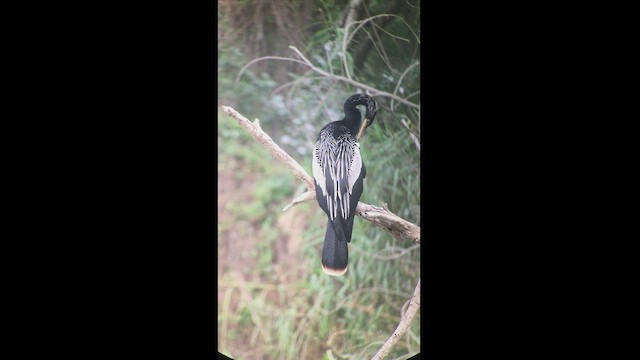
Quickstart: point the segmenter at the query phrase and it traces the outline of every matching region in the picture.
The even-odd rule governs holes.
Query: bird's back
[[[354,135],[338,120],[327,125],[320,131],[314,152],[314,177],[316,181],[316,197],[320,206],[327,214],[336,229],[337,237],[342,240],[350,241],[355,210],[363,189],[362,180],[365,174],[365,168],[360,155],[359,148]]]

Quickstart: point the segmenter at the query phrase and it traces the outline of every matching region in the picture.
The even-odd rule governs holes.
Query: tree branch
[[[414,67],[420,64],[419,60],[408,67],[401,75],[398,81],[394,90],[393,94],[396,95],[402,83],[403,78],[404,78],[409,71]],[[395,111],[394,106],[394,102],[393,104],[394,99],[392,99],[390,103],[390,106],[393,113]]]
[[[418,150],[419,152],[420,150],[420,142],[416,134],[410,129],[409,125],[405,119],[404,118],[400,120],[402,124],[409,132],[410,137],[416,146]]]
[[[315,181],[305,170],[301,165],[297,163],[294,159],[275,143],[269,135],[262,130],[257,119],[253,123],[229,106],[222,106],[222,110],[234,119],[260,143],[264,146],[287,167],[292,170],[293,174],[305,184],[307,191],[297,197],[282,210],[285,211],[298,204],[307,201],[316,199],[315,188]],[[399,239],[401,235],[415,243],[420,243],[420,227],[400,217],[389,211],[384,203],[379,207],[361,202],[358,202],[355,214],[390,233],[394,238]]]
[[[414,293],[410,301],[410,304],[407,310],[393,334],[389,338],[371,360],[382,360],[388,355],[391,349],[406,332],[408,329],[420,306],[420,280],[418,280]]]
[[[293,46],[289,46],[302,60],[302,61],[314,71],[328,78],[334,79],[340,81],[362,88],[369,91],[374,95],[385,96],[407,105],[416,109],[420,110],[420,105],[416,104],[398,96],[366,85],[348,78],[342,76],[331,74],[317,67],[306,58],[297,48]],[[291,59],[295,61],[295,59]]]
[[[259,142],[265,146],[272,154],[293,171],[294,175],[300,179],[304,183],[308,190],[315,190],[315,182],[297,162],[287,153],[276,144],[269,135],[262,130],[257,119],[253,123],[232,108],[227,106],[222,106],[223,111],[225,112],[233,118]]]
[[[241,68],[241,69],[236,77],[235,81],[236,84],[248,67],[257,62],[265,60],[281,60],[290,61],[302,64],[309,67],[312,71],[316,72],[326,78],[347,83],[364,89],[368,91],[373,95],[387,97],[416,109],[420,111],[420,106],[404,98],[372,87],[345,77],[329,73],[317,67],[312,63],[294,46],[288,46],[303,60],[282,57],[270,56],[261,57],[253,60]]]

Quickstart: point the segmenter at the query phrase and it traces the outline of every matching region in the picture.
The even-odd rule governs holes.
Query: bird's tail
[[[328,221],[324,240],[322,256],[322,269],[326,274],[334,276],[341,276],[347,271],[348,261],[348,253],[347,242],[343,235],[338,238],[331,221]],[[337,229],[342,232],[342,229]]]

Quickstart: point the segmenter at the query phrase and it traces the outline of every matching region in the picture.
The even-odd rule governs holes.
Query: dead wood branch
[[[348,78],[328,73],[314,65],[294,46],[289,46],[302,60],[302,61],[314,71],[328,78],[333,79],[347,83],[364,89],[369,91],[373,95],[388,97],[409,106],[414,108],[420,110],[420,105],[416,104],[398,96],[366,85]]]
[[[260,143],[266,147],[272,154],[293,171],[294,175],[300,179],[309,190],[315,189],[315,182],[297,162],[286,152],[275,143],[269,135],[262,130],[257,119],[253,123],[232,108],[227,106],[222,106],[223,111],[232,117]]]
[[[419,279],[407,310],[393,334],[391,336],[374,356],[371,360],[382,360],[388,355],[391,349],[407,331],[420,306],[420,281]]]
[[[414,143],[419,151],[420,151],[420,141],[416,134],[412,131],[408,123],[405,119],[401,119],[401,122],[404,127],[409,131],[409,134],[411,139]]]
[[[389,98],[404,104],[419,111],[421,106],[397,95],[386,92],[372,87],[345,77],[329,73],[319,68],[312,63],[294,46],[288,46],[303,60],[282,57],[270,56],[261,57],[253,60],[244,66],[239,72],[235,80],[237,82],[248,67],[257,62],[265,60],[281,60],[290,61],[306,65],[313,71],[328,79],[344,82],[368,91],[373,96],[380,96]]]

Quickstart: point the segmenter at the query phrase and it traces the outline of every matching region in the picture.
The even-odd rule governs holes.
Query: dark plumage
[[[338,276],[346,273],[348,262],[348,252],[347,243],[351,241],[355,210],[363,190],[363,180],[366,175],[365,165],[360,156],[359,146],[357,142],[362,135],[365,128],[371,125],[377,113],[378,106],[372,98],[365,94],[357,94],[348,98],[344,105],[345,116],[343,120],[333,122],[326,125],[319,133],[314,151],[313,166],[313,174],[316,184],[316,197],[320,207],[324,210],[328,217],[328,221],[323,245],[322,268],[326,274]],[[364,105],[365,109],[364,119],[357,105]]]

